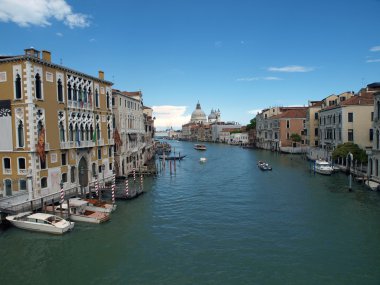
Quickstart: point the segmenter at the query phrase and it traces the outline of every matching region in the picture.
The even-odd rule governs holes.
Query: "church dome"
[[[206,123],[207,121],[206,115],[205,114],[202,110],[199,101],[196,106],[196,108],[193,112],[191,116],[191,122],[194,123]]]
[[[216,114],[214,110],[211,110],[211,112],[209,116],[208,117],[209,121],[212,120],[216,120],[217,118]]]

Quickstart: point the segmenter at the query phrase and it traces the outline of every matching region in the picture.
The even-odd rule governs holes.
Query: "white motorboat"
[[[97,224],[105,222],[111,218],[109,213],[92,210],[89,210],[89,202],[80,199],[72,198],[74,199],[69,199],[69,203],[64,203],[59,206],[54,206],[54,208],[51,206],[47,206],[46,209],[51,212],[54,210],[55,213],[60,214],[61,212],[64,217],[69,217],[71,220],[79,222],[97,223]],[[62,211],[61,209],[62,206]]]
[[[48,233],[57,234],[62,234],[70,230],[74,227],[75,222],[70,222],[60,217],[54,215],[43,213],[22,212],[16,215],[10,215],[5,218],[13,225],[19,228],[34,231],[44,232]]]
[[[207,158],[203,157],[201,157],[199,161],[202,163],[205,163],[207,160]]]
[[[96,211],[108,213],[110,213],[116,210],[117,205],[104,202],[97,199],[85,199],[89,204],[86,208],[86,209]]]
[[[333,173],[334,169],[331,165],[331,164],[324,160],[323,160],[320,159],[315,161],[314,168],[315,172],[319,173],[320,174],[326,175],[330,175]]]
[[[262,161],[258,161],[258,163],[257,164],[260,169],[264,171],[272,170],[272,167],[267,163]]]
[[[199,150],[205,151],[207,149],[206,145],[202,144],[195,144],[194,147],[194,149]]]

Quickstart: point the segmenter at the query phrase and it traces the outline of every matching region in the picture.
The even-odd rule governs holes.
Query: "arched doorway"
[[[85,157],[82,157],[79,162],[78,166],[79,184],[79,185],[83,187],[87,187],[88,185],[88,174],[87,159],[86,161]]]

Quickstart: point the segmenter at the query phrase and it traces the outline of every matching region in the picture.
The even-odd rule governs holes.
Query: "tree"
[[[251,118],[249,125],[248,123],[246,127],[247,131],[251,129],[255,129],[256,127],[256,117],[252,119]]]
[[[296,133],[292,133],[290,137],[290,138],[292,141],[297,143],[301,141],[302,139],[300,135]]]
[[[332,156],[334,160],[338,159],[339,158],[346,158],[350,151],[353,155],[353,159],[359,161],[357,162],[367,163],[368,159],[366,152],[358,146],[358,145],[351,142],[349,142],[342,144],[338,145],[336,149],[333,151]]]

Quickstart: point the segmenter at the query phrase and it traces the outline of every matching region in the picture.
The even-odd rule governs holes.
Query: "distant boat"
[[[202,144],[195,144],[194,147],[194,149],[199,150],[206,150],[206,148],[207,150],[206,145]]]
[[[199,161],[203,163],[207,161],[207,158],[203,157],[201,157]]]
[[[187,156],[185,155],[181,156],[159,156],[159,159],[172,160],[181,160]]]
[[[260,169],[264,171],[272,170],[272,168],[268,163],[261,161],[260,160],[257,164]]]
[[[315,161],[315,165],[314,168],[315,172],[319,173],[320,174],[326,175],[330,175],[333,173],[334,169],[331,165],[331,164],[324,160],[319,159]]]
[[[70,222],[60,217],[51,214],[41,213],[24,212],[16,215],[7,216],[6,219],[13,225],[19,228],[34,231],[44,232],[54,234],[62,234],[70,230],[74,227],[74,222]]]

